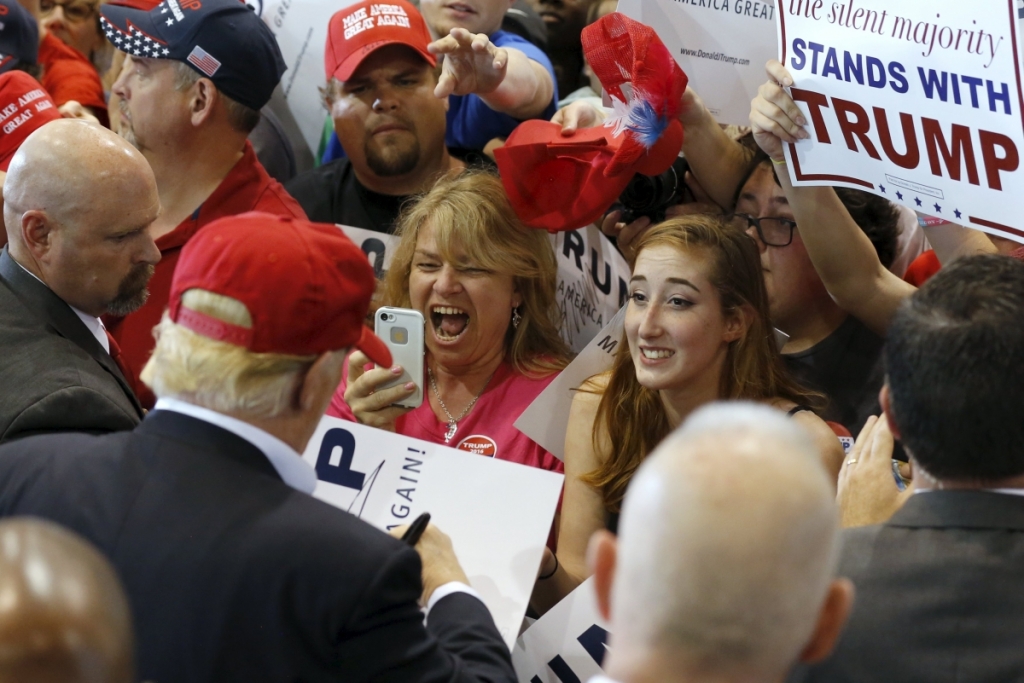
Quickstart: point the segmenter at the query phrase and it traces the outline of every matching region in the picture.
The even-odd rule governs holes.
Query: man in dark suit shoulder
[[[98,317],[104,313],[136,309],[147,298],[146,286],[159,255],[148,228],[160,210],[153,173],[142,156],[112,132],[77,121],[59,119],[41,127],[26,139],[10,164],[4,186],[4,214],[9,244],[0,254],[0,381],[5,389],[0,395],[0,442],[39,433],[74,430],[98,433],[130,429],[140,422],[143,413],[130,383],[115,359],[117,352]]]
[[[1018,416],[1024,392],[1024,263],[999,255],[965,257],[947,266],[901,306],[891,325],[885,351],[887,378],[880,398],[885,415],[859,441],[839,476],[846,524],[874,524],[846,530],[839,572],[855,582],[857,598],[848,626],[832,657],[811,669],[798,672],[791,680],[832,682],[882,680],[893,683],[925,681],[1014,681],[1024,679],[1023,629],[1024,598],[1018,586],[1024,571],[1024,421]],[[913,491],[898,493],[891,469],[892,436],[901,439],[913,468]]]
[[[386,346],[362,325],[376,282],[364,254],[333,226],[253,213],[213,222],[186,244],[174,276],[169,308],[157,330],[157,346],[141,377],[159,398],[154,409],[134,431],[103,435],[57,434],[23,439],[0,448],[0,515],[30,514],[57,521],[82,534],[109,557],[121,576],[136,619],[139,676],[145,680],[217,683],[232,681],[514,682],[509,652],[485,605],[472,590],[445,534],[429,525],[415,550],[347,513],[312,498],[317,474],[301,457],[337,387],[349,347],[357,347],[383,368],[392,365]]]

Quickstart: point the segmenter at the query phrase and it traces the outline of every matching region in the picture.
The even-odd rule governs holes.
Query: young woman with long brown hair
[[[665,436],[698,407],[717,400],[738,399],[761,401],[790,414],[812,434],[829,471],[837,475],[843,456],[842,447],[831,428],[810,409],[822,406],[823,398],[804,389],[788,377],[776,345],[768,311],[768,302],[757,246],[743,230],[715,216],[695,215],[671,219],[649,230],[636,243],[636,257],[625,318],[624,333],[611,371],[589,379],[580,389],[573,402],[566,439],[565,456],[566,482],[556,556],[546,556],[534,594],[534,608],[545,611],[589,575],[586,565],[586,546],[593,531],[615,522],[629,481],[641,462]]]

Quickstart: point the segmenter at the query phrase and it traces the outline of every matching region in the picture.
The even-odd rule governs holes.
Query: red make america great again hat
[[[172,321],[206,337],[240,346],[252,352],[307,356],[356,347],[382,368],[392,366],[390,350],[363,324],[375,286],[375,276],[365,254],[335,226],[257,212],[252,212],[217,220],[200,230],[184,247],[173,277],[168,311]],[[181,296],[190,289],[201,289],[240,301],[247,307],[254,323],[251,328],[234,325],[181,306]]]
[[[342,82],[349,80],[362,61],[374,51],[387,45],[398,44],[411,48],[432,67],[436,65],[436,58],[427,51],[431,38],[423,18],[416,8],[403,0],[390,0],[383,2],[375,0],[365,0],[336,12],[330,19],[324,57],[327,79],[336,78]]]

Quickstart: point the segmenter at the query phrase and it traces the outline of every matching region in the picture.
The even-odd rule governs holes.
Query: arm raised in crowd
[[[804,244],[814,266],[829,292],[839,305],[878,334],[884,336],[898,305],[917,289],[885,268],[869,238],[858,226],[831,187],[793,187],[787,172],[778,172],[777,176],[790,204]],[[793,85],[792,77],[779,61],[771,60],[766,67],[769,80],[760,87],[758,95],[753,101],[750,120],[756,142],[772,159],[776,165],[784,165],[783,144],[808,138],[806,120],[798,107],[784,88]],[[931,229],[927,236],[937,235],[936,252],[943,261],[968,253],[991,250],[991,243],[981,234],[955,225],[941,230]]]
[[[731,210],[738,189],[751,170],[752,152],[728,136],[692,88],[687,87],[682,98],[679,119],[685,129],[682,151],[690,166],[692,177],[688,175],[685,181],[700,204],[699,211]],[[607,214],[601,224],[602,232],[617,239],[617,245],[627,259],[632,260],[632,244],[652,223],[648,217],[640,217],[628,224],[620,221],[623,213],[617,211]],[[605,112],[584,101],[577,101],[558,111],[551,121],[563,126],[563,135],[572,135],[577,129],[601,125],[607,117]],[[674,211],[671,207],[667,213],[668,217],[697,212],[693,210]]]
[[[923,230],[940,263],[946,264],[962,256],[984,253],[999,253],[996,247],[983,232],[952,223],[945,223],[937,226],[925,226]]]
[[[737,192],[750,171],[754,153],[728,136],[692,88],[688,87],[684,94],[679,119],[684,128],[683,154],[689,163],[692,173],[712,200],[720,206],[728,210],[733,206]]]
[[[428,48],[432,54],[444,56],[442,71],[434,94],[440,98],[455,95],[477,94],[490,108],[518,119],[528,119],[542,114],[551,101],[554,91],[552,78],[544,66],[530,59],[522,52],[513,48],[497,48],[485,34],[475,34],[463,28],[453,28],[449,35],[431,43]]]

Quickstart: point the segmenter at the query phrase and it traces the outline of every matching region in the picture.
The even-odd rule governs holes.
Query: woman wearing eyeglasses
[[[110,71],[114,50],[100,30],[98,6],[101,0],[38,0],[40,30],[43,34],[39,49],[38,62],[43,68],[41,81],[64,116],[94,120],[108,126],[107,106],[102,77]]]
[[[531,604],[543,613],[587,577],[586,550],[590,535],[611,520],[614,527],[629,480],[646,455],[694,410],[715,400],[738,399],[760,401],[791,414],[816,442],[822,461],[833,476],[837,474],[844,454],[833,431],[811,410],[822,404],[822,397],[805,390],[788,376],[775,342],[757,244],[739,226],[712,215],[695,215],[671,219],[652,228],[638,238],[622,339],[611,371],[591,378],[581,387],[573,402],[565,445],[565,490],[556,555],[545,557]]]
[[[77,50],[91,60],[98,72],[103,73],[109,68],[114,51],[99,28],[98,0],[40,0],[41,25],[47,31],[53,34],[67,45]]]

